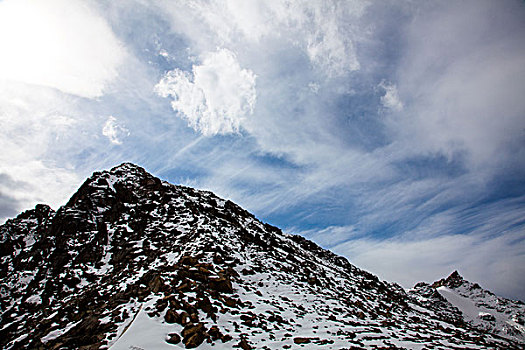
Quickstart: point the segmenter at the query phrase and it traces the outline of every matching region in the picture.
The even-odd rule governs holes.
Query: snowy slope
[[[0,347],[10,349],[19,348],[42,349],[56,348],[111,349],[241,348],[280,349],[312,348],[319,349],[367,348],[452,349],[520,348],[524,345],[520,338],[504,339],[490,330],[473,327],[450,302],[431,286],[422,287],[430,296],[419,293],[407,293],[397,285],[380,281],[377,277],[350,264],[347,260],[321,248],[302,237],[284,234],[277,228],[261,222],[240,207],[213,194],[163,182],[133,164],[125,163],[108,171],[94,173],[72,197],[68,203],[55,212],[43,205],[24,213],[0,227],[1,248],[0,303],[2,313],[0,324]],[[438,298],[441,303],[427,302]]]

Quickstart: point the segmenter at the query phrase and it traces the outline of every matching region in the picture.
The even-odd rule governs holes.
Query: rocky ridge
[[[354,266],[344,259],[299,236],[285,234],[277,228],[262,222],[240,207],[209,192],[173,185],[158,179],[136,165],[125,163],[108,171],[94,173],[64,206],[55,211],[42,204],[0,226],[0,347],[8,349],[146,349],[199,348],[284,349],[310,347],[323,349],[402,348],[464,349],[520,349],[524,343],[519,337],[506,337],[497,330],[481,327],[470,321],[442,295],[443,286],[462,294],[464,284],[419,285],[408,293],[398,285],[381,281],[375,276]]]

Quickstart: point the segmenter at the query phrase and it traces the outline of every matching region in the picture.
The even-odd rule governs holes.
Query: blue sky
[[[238,203],[262,219],[292,233],[299,233],[342,255],[356,265],[408,288],[416,282],[436,280],[457,269],[467,278],[504,296],[525,299],[525,5],[524,1],[243,1],[159,1],[1,0],[0,9],[0,215],[2,221],[42,201],[58,208],[94,170],[106,169],[127,160],[136,163],[165,180],[209,190]]]

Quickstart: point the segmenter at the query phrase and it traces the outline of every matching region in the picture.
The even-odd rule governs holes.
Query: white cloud
[[[322,69],[330,76],[337,76],[342,75],[350,71],[358,70],[360,66],[354,46],[355,37],[352,28],[352,21],[356,21],[366,6],[365,4],[347,3],[342,4],[326,2],[315,2],[308,7],[304,16],[310,20],[305,21],[307,25],[302,28],[307,33],[306,51],[311,61]],[[307,28],[312,28],[313,30],[309,32]]]
[[[439,152],[451,156],[460,152],[465,154],[469,169],[485,171],[504,167],[503,163],[516,163],[525,166],[522,153],[508,150],[521,148],[525,126],[525,104],[523,98],[525,94],[525,45],[520,34],[524,28],[515,24],[522,22],[523,8],[521,4],[510,2],[505,5],[488,1],[448,3],[425,8],[416,15],[406,30],[406,44],[397,73],[397,86],[402,96],[408,96],[410,101],[405,104],[405,113],[394,121],[393,129],[398,131],[403,142],[409,143],[408,148],[416,149],[420,152]]]
[[[78,0],[50,0],[45,2],[36,0],[5,0],[0,2],[0,44],[2,51],[0,58],[0,79],[15,81],[52,87],[67,93],[90,98],[101,96],[109,84],[118,74],[117,70],[125,56],[125,51],[106,22],[85,2]]]
[[[155,88],[160,96],[174,98],[171,104],[174,110],[180,112],[182,117],[188,121],[189,126],[205,135],[225,134],[238,132],[244,119],[253,113],[256,101],[255,75],[251,70],[241,68],[234,54],[225,48],[201,55],[202,63],[198,65],[194,65],[191,73],[176,69],[168,72]]]
[[[314,82],[310,82],[309,84],[308,82],[308,87],[313,94],[318,94],[320,87],[320,85],[318,83]]]
[[[109,139],[111,143],[118,145],[122,145],[122,139],[130,134],[128,129],[123,126],[118,124],[116,118],[110,115],[104,124],[102,130],[102,134]]]
[[[397,88],[395,84],[389,83],[384,80],[377,86],[382,89],[383,89],[385,93],[380,99],[382,105],[386,108],[390,109],[394,111],[400,111],[403,109],[403,105],[399,97]]]

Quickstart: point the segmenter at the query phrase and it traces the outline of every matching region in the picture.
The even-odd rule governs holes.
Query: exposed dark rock
[[[312,340],[311,338],[303,337],[295,337],[294,339],[294,343],[297,344],[307,344],[311,342]]]
[[[176,323],[182,317],[177,312],[169,308],[165,315],[165,321],[168,323]]]
[[[202,323],[195,325],[191,324],[186,326],[182,332],[183,339],[184,345],[185,343],[186,348],[194,348],[200,345],[205,340],[208,335],[204,326]]]
[[[228,278],[224,277],[221,277],[217,278],[210,278],[209,281],[209,287],[214,290],[218,292],[227,293],[234,293],[233,288],[231,282]]]
[[[165,341],[167,342],[175,345],[180,343],[181,341],[181,336],[176,333],[172,333],[168,334],[168,339]]]
[[[244,350],[251,350],[253,349],[246,339],[244,338],[242,338],[240,342],[235,346],[238,347]]]

